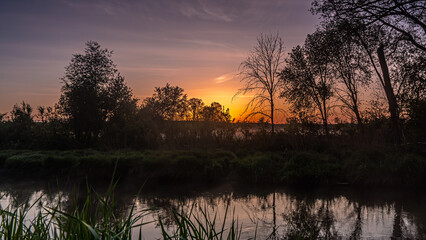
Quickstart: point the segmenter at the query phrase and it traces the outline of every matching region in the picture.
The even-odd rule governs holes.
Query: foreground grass
[[[116,175],[122,178],[129,177],[142,180],[148,179],[150,183],[174,183],[194,181],[200,182],[233,181],[248,183],[262,183],[286,185],[297,184],[311,185],[316,184],[336,184],[345,183],[362,185],[417,186],[426,184],[426,156],[413,152],[403,152],[395,150],[351,150],[315,151],[263,152],[199,151],[120,151],[104,152],[92,150],[58,151],[38,151],[10,150],[0,152],[0,169],[4,176],[54,176],[92,177],[97,178],[102,177],[109,178],[112,171],[116,166]]]
[[[143,217],[151,212],[149,208],[135,213],[135,205],[126,214],[116,215],[114,196],[115,184],[110,186],[106,194],[102,196],[96,193],[89,187],[87,191],[87,196],[82,204],[74,200],[70,206],[62,206],[60,198],[55,206],[47,207],[43,207],[39,199],[30,204],[28,201],[17,206],[10,205],[5,207],[0,206],[0,239],[14,239],[18,240],[33,239],[48,240],[50,239],[61,240],[69,239],[106,240],[142,239],[143,234],[142,230],[142,226],[151,222],[142,222]],[[226,217],[221,223],[216,223],[216,215],[213,219],[206,212],[201,209],[202,216],[193,215],[192,210],[188,213],[183,211],[179,212],[174,212],[174,223],[176,227],[174,231],[166,231],[163,222],[161,218],[154,220],[156,224],[161,226],[161,233],[162,239],[174,240],[175,239],[203,239],[220,240],[224,239],[233,240],[240,239],[241,227],[239,228],[237,222],[232,218],[228,224]],[[29,216],[32,211],[36,211],[35,217]],[[133,235],[134,231],[138,234]],[[5,196],[0,196],[0,199]]]

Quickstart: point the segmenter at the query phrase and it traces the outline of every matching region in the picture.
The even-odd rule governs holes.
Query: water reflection
[[[426,199],[426,194],[417,192],[398,192],[389,190],[373,191],[360,191],[348,189],[335,189],[329,190],[297,192],[288,190],[260,191],[256,190],[244,191],[237,188],[230,188],[223,190],[209,189],[189,191],[177,190],[171,187],[156,191],[147,191],[140,193],[138,189],[133,189],[131,183],[122,183],[117,188],[115,196],[117,214],[122,214],[129,210],[130,206],[135,205],[137,212],[150,208],[150,213],[143,218],[144,222],[153,222],[142,227],[143,239],[158,239],[162,235],[157,221],[160,217],[170,233],[175,229],[173,212],[180,211],[193,211],[195,215],[201,215],[203,210],[212,217],[217,216],[217,222],[221,223],[225,216],[226,207],[230,208],[228,219],[234,215],[242,229],[242,239],[252,239],[256,234],[258,239],[291,239],[298,238],[329,239],[394,238],[426,239],[426,210],[423,204]],[[74,202],[82,202],[85,198],[86,188],[84,184],[79,186],[71,185],[56,187],[52,187],[42,182],[16,183],[0,184],[1,207],[9,205],[18,206],[27,200],[34,201],[40,198],[38,209],[45,206],[52,206],[59,203],[66,209]],[[101,185],[97,187],[99,193],[105,190],[106,186]],[[35,210],[28,217],[34,216]]]

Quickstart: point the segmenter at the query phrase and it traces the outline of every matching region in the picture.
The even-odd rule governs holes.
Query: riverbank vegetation
[[[297,185],[315,186],[326,185],[393,186],[424,186],[426,173],[426,162],[425,155],[415,151],[403,153],[397,150],[343,150],[314,150],[278,152],[268,151],[235,151],[223,150],[209,151],[197,150],[127,151],[120,151],[104,152],[93,150],[55,151],[28,151],[24,150],[0,151],[0,169],[3,178],[14,177],[62,178],[83,179],[108,179],[116,168],[116,176],[122,179],[129,179],[149,184],[173,184],[197,182],[197,183],[210,184],[225,182],[232,182],[248,184]]]

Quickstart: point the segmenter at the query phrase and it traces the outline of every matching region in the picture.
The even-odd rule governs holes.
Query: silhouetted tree
[[[33,111],[32,107],[28,104],[24,102],[22,102],[21,105],[15,104],[11,112],[11,121],[22,126],[29,125],[33,122],[32,111]]]
[[[39,119],[41,122],[45,122],[46,120],[46,108],[42,106],[38,106],[40,107],[37,107],[37,117],[39,117]]]
[[[329,46],[328,48],[331,52],[331,74],[339,85],[336,88],[336,95],[343,105],[342,112],[345,112],[348,108],[351,116],[355,117],[357,122],[361,127],[362,121],[360,110],[360,98],[359,94],[362,86],[367,86],[371,81],[371,75],[369,62],[367,57],[364,53],[362,47],[348,25],[343,22],[325,23],[323,34],[330,35],[326,38],[332,40],[329,42],[323,42]]]
[[[406,0],[402,1],[384,0],[371,1],[357,0],[316,0],[313,4],[313,13],[321,13],[323,18],[333,21],[344,21],[352,26],[359,39],[362,43],[371,61],[373,67],[385,92],[388,101],[390,116],[393,128],[394,136],[396,143],[401,143],[402,139],[402,134],[400,126],[399,116],[401,109],[397,102],[395,94],[395,90],[392,83],[387,58],[385,48],[391,45],[397,45],[401,42],[407,42],[411,47],[403,49],[404,52],[412,51],[413,48],[419,51],[424,55],[426,51],[426,17],[424,4],[424,0]],[[366,40],[365,34],[366,30],[370,31],[378,29],[386,33],[378,37],[375,44]],[[377,61],[373,55],[375,51],[377,55]],[[378,69],[379,65],[381,69],[381,74]],[[354,26],[363,26],[360,28]]]
[[[6,113],[0,113],[0,122],[1,122],[6,118],[4,117],[8,114]]]
[[[257,39],[257,43],[247,59],[241,63],[240,68],[241,82],[244,82],[244,87],[238,90],[234,97],[234,98],[239,95],[244,95],[248,93],[254,93],[254,95],[247,105],[244,113],[249,112],[245,119],[247,119],[260,114],[270,120],[271,124],[271,133],[274,134],[274,125],[276,106],[276,100],[282,85],[277,74],[281,69],[284,62],[284,51],[282,39],[277,35],[265,35],[261,34]]]
[[[127,147],[129,135],[133,134],[134,130],[131,126],[136,120],[138,112],[137,102],[138,100],[134,98],[131,90],[125,83],[123,77],[119,76],[110,82],[108,88],[108,107],[109,111],[107,117],[105,129],[105,137],[109,139],[109,144],[113,146],[118,146]]]
[[[324,18],[336,18],[348,20],[350,22],[361,22],[366,26],[377,24],[387,29],[396,33],[395,35],[398,40],[407,41],[420,50],[426,52],[426,25],[425,0],[377,0],[373,1],[357,0],[315,0],[313,3],[313,13],[321,13]]]
[[[121,114],[120,110],[123,105],[130,104],[134,104],[134,100],[130,91],[124,83],[124,79],[119,73],[111,58],[113,52],[103,48],[96,42],[90,41],[86,43],[86,48],[84,54],[75,54],[66,69],[65,75],[62,79],[64,85],[62,88],[62,94],[59,102],[59,106],[63,115],[68,118],[77,139],[89,144],[97,139],[107,120],[114,118]]]
[[[204,106],[202,110],[201,114],[204,120],[204,121],[221,122],[231,122],[231,116],[229,112],[229,108],[225,109],[221,104],[217,102],[213,102],[210,106]]]
[[[426,55],[419,51],[404,51],[404,49],[409,49],[409,47],[401,44],[401,50],[393,53],[392,58],[393,65],[391,77],[393,81],[394,88],[396,92],[396,96],[399,104],[403,110],[409,108],[413,101],[424,100],[426,99]]]
[[[196,98],[192,98],[188,100],[189,107],[191,111],[192,119],[192,121],[196,121],[200,120],[201,114],[202,111],[204,106],[204,101],[203,103],[202,99]]]
[[[177,86],[171,86],[168,82],[165,87],[156,87],[153,96],[149,97],[144,100],[144,107],[150,110],[154,116],[154,117],[165,120],[184,120],[187,115],[188,111],[188,106],[187,95],[183,93],[184,91],[183,89]]]
[[[332,52],[329,48],[335,47],[328,44],[331,40],[332,36],[325,34],[324,29],[318,29],[316,32],[307,36],[304,47],[297,46],[291,50],[289,57],[286,61],[287,65],[280,74],[281,79],[285,87],[280,96],[287,99],[292,105],[292,107],[296,112],[303,111],[309,111],[310,108],[318,111],[324,127],[325,133],[328,134],[328,124],[330,112],[330,99],[333,95],[332,87],[333,85],[333,79],[331,75],[331,70]]]
[[[33,109],[28,103],[23,102],[19,105],[15,104],[11,112],[12,128],[12,138],[15,143],[20,147],[26,146],[29,142],[31,140],[33,123],[34,123],[32,113]]]

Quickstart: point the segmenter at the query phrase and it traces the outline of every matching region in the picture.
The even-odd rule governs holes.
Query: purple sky
[[[231,103],[232,96],[241,85],[236,75],[240,62],[244,60],[256,42],[257,36],[261,33],[279,33],[284,40],[287,52],[297,44],[303,44],[306,34],[313,32],[320,20],[309,12],[311,0],[195,0],[191,1],[165,0],[146,0],[142,1],[120,0],[91,1],[87,0],[12,0],[0,2],[0,113],[10,111],[14,104],[24,100],[35,107],[41,105],[47,106],[56,103],[60,96],[61,78],[73,54],[82,52],[88,40],[98,41],[103,47],[114,51],[113,59],[136,96],[141,99],[151,95],[155,86],[164,86],[167,82],[182,87],[189,96],[202,98],[207,104],[213,101],[218,101],[231,109],[231,114],[236,117],[245,101],[243,97]]]

